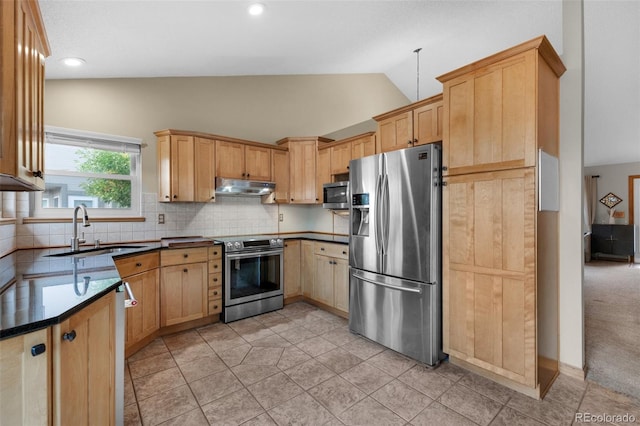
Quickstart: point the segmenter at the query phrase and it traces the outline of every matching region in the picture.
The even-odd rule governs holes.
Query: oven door
[[[230,253],[225,254],[225,290],[224,294],[226,307],[284,294],[283,293],[283,249],[276,250]]]

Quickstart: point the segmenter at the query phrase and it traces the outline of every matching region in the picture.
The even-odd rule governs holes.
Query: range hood
[[[258,181],[235,179],[216,177],[215,183],[216,185],[215,194],[225,195],[246,196],[262,196],[271,194],[275,188],[275,183],[273,182]]]

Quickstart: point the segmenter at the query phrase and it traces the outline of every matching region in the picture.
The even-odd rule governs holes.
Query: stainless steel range
[[[224,307],[221,320],[225,323],[283,308],[283,239],[276,237],[260,236],[258,237],[239,237],[218,239],[224,246]]]

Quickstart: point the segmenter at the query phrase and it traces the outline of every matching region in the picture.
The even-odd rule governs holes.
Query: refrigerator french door
[[[438,364],[443,355],[441,349],[441,199],[440,144],[430,144],[371,156],[351,161],[350,170],[351,201],[350,206],[350,310],[349,326],[351,330],[392,349],[430,365]]]

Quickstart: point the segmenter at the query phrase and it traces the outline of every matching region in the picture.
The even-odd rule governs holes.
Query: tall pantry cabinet
[[[443,174],[446,185],[443,189],[443,346],[452,361],[536,398],[544,395],[558,374],[558,211],[540,211],[538,204],[540,171],[539,150],[553,157],[558,157],[559,135],[559,78],[566,70],[547,38],[542,36],[438,77],[443,84],[444,109],[443,140]]]

